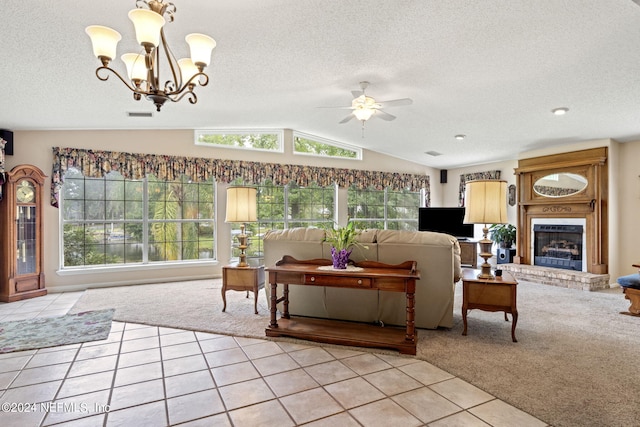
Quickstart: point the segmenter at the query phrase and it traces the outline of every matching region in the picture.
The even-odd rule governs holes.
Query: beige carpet
[[[637,370],[638,352],[640,348],[640,317],[620,315],[630,306],[621,292],[589,292],[521,282],[518,288],[518,308],[520,316],[516,331],[518,343],[510,342],[510,322],[504,322],[503,313],[492,313],[475,310],[470,311],[468,337],[461,336],[462,327],[460,286],[456,288],[455,323],[453,329],[419,330],[418,356],[554,426],[631,426],[640,424],[640,375]],[[258,315],[253,314],[253,298],[246,299],[244,292],[228,291],[227,296],[227,311],[223,314],[219,280],[210,280],[87,290],[70,312],[115,308],[114,320],[262,338],[268,317],[265,293],[260,294]]]

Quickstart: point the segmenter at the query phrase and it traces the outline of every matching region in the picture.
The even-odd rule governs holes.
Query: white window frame
[[[229,149],[245,150],[266,152],[275,153],[284,153],[284,129],[202,129],[200,130],[194,130],[194,144],[200,146]],[[262,135],[264,134],[272,134],[277,135],[279,147],[275,150],[262,149],[258,148],[223,145],[219,145],[210,143],[200,142],[199,137],[203,135]]]
[[[297,131],[293,131],[292,150],[293,154],[297,155],[319,157],[347,160],[356,160],[363,161],[363,152],[362,148],[347,144],[324,138],[312,135]],[[339,156],[333,156],[311,153],[297,152],[295,149],[295,138],[297,137],[305,139],[315,142],[328,145],[347,150],[352,151],[356,153],[356,157],[351,158]]]
[[[55,273],[61,276],[68,276],[90,274],[104,274],[105,272],[126,271],[138,271],[163,269],[182,268],[186,265],[218,265],[217,253],[218,237],[216,210],[213,211],[214,215],[213,222],[214,226],[213,235],[213,258],[205,259],[197,259],[173,261],[150,261],[144,256],[142,262],[138,263],[112,264],[85,265],[77,266],[64,266],[64,228],[65,222],[64,215],[64,197],[61,196],[58,216],[59,226],[59,236],[58,240],[59,244],[59,255],[58,268]],[[143,217],[139,222],[148,225],[150,221],[147,214],[148,201],[143,201],[145,207],[145,211]],[[212,184],[213,186],[213,193],[214,207],[217,202],[217,187],[215,179]],[[148,181],[145,177],[137,181],[142,181],[145,195],[147,194]],[[143,237],[143,244],[148,245],[146,233]],[[182,222],[193,222],[198,220],[187,220]],[[132,182],[137,180],[130,179]]]

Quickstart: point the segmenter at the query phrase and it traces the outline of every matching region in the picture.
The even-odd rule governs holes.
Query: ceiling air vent
[[[425,154],[436,157],[437,156],[439,156],[443,154],[435,151],[428,151],[426,152],[425,153]]]
[[[153,113],[151,112],[127,112],[127,116],[130,117],[140,117],[149,118],[153,117]]]

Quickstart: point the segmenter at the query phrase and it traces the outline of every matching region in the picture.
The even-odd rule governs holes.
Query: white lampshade
[[[193,76],[199,72],[198,69],[190,58],[183,58],[179,60],[178,59],[178,63],[180,70],[182,78],[182,83],[184,84],[190,80]],[[194,83],[196,83],[194,79]]]
[[[375,109],[365,108],[358,108],[354,110],[354,114],[358,120],[365,121],[371,118],[375,111]]]
[[[227,188],[227,202],[225,222],[255,222],[257,219],[257,208],[256,204],[257,196],[257,189],[253,187],[237,186]]]
[[[138,43],[142,45],[147,44],[151,44],[155,47],[157,47],[160,41],[160,31],[165,23],[165,19],[159,14],[151,10],[145,9],[134,9],[129,11],[128,16],[133,23],[135,28],[136,36]]]
[[[507,215],[507,182],[498,180],[475,180],[466,183],[465,198],[465,214],[463,222],[469,224],[502,224],[508,222]]]
[[[120,33],[108,27],[94,25],[86,27],[85,32],[90,36],[92,43],[94,55],[99,58],[102,56],[111,59],[115,58],[116,54],[116,48],[118,43],[121,39]]]
[[[210,64],[212,51],[216,46],[216,41],[212,38],[203,34],[194,33],[186,36],[184,40],[189,44],[191,59],[196,66],[206,67]]]
[[[139,81],[147,80],[147,74],[148,74],[145,62],[145,58],[144,55],[133,53],[126,53],[121,56],[122,61],[125,63],[127,70],[127,76],[132,80],[141,80]]]

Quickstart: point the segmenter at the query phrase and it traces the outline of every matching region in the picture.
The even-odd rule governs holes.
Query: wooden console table
[[[329,259],[299,260],[285,255],[275,266],[267,268],[271,289],[270,322],[265,331],[269,337],[287,336],[321,342],[356,346],[397,349],[401,353],[415,355],[417,338],[415,327],[415,283],[420,277],[415,261],[407,261],[401,264],[391,265],[370,261],[355,263],[356,270],[319,269],[323,266],[329,266],[333,263]],[[402,292],[406,293],[406,329],[383,327],[360,323],[325,319],[298,317],[292,318],[289,314],[289,284]],[[277,305],[283,302],[283,312],[280,320],[276,319]],[[278,299],[277,294],[278,283],[283,284],[283,296]]]

